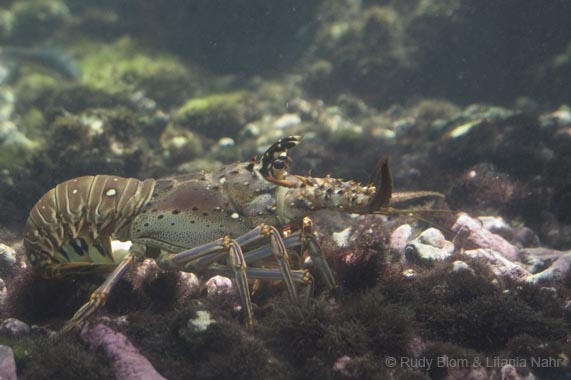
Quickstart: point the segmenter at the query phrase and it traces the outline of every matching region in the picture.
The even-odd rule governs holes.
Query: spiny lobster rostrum
[[[110,273],[104,283],[94,291],[89,300],[64,327],[63,332],[77,327],[105,303],[108,294],[128,269],[146,257],[155,259],[160,267],[200,273],[205,271],[233,276],[241,299],[247,325],[252,326],[253,318],[248,280],[283,280],[293,302],[298,299],[296,283],[312,283],[307,270],[291,270],[287,249],[301,246],[309,255],[325,285],[330,288],[336,287],[334,277],[314,237],[307,228],[311,213],[323,209],[339,209],[353,213],[391,213],[390,202],[439,195],[431,192],[392,193],[392,182],[386,158],[381,160],[368,185],[328,177],[320,178],[288,174],[290,159],[286,152],[300,142],[300,136],[291,136],[279,140],[268,149],[259,160],[227,165],[212,173],[203,172],[156,180],[152,179],[141,180],[107,175],[85,176],[66,181],[47,192],[32,209],[26,225],[24,242],[28,259],[45,277],[55,278],[78,273]],[[128,252],[120,258],[111,251],[111,239],[133,242]],[[284,239],[278,228],[289,224],[303,227]],[[274,256],[278,268],[253,267],[256,262]],[[269,239],[270,244],[253,249],[263,239]]]

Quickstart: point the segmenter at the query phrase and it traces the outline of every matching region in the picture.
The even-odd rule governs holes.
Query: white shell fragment
[[[211,325],[217,322],[211,318],[211,314],[205,310],[200,310],[196,312],[196,318],[188,320],[187,326],[194,329],[196,331],[206,331],[210,325]]]
[[[348,227],[338,232],[334,232],[332,235],[333,239],[337,245],[337,246],[341,248],[349,246],[349,239],[352,228],[351,226]]]

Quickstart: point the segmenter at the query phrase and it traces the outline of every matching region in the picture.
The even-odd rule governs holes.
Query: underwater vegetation
[[[262,379],[571,379],[571,175],[571,69],[571,32],[568,27],[569,2],[557,0],[539,6],[533,1],[384,0],[268,1],[174,1],[8,0],[0,3],[0,363],[0,377],[24,379]],[[104,275],[73,275],[59,279],[45,279],[32,267],[23,244],[24,225],[33,206],[48,190],[71,178],[102,174],[143,179],[188,175],[261,156],[280,137],[303,135],[303,143],[291,151],[288,173],[304,176],[341,178],[368,184],[382,155],[389,156],[395,194],[389,214],[362,215],[323,211],[312,216],[314,234],[339,286],[329,291],[314,264],[296,248],[289,249],[292,269],[309,269],[315,285],[307,298],[299,285],[300,302],[291,302],[284,281],[249,283],[255,325],[247,329],[242,302],[233,277],[159,269],[154,254],[126,274],[85,327],[62,336],[57,333],[103,281]],[[397,193],[422,190],[438,192],[436,199],[402,200]],[[277,268],[270,259],[262,267]]]

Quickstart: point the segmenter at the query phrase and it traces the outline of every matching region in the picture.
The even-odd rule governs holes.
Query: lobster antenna
[[[410,217],[446,232],[451,234],[455,234],[450,228],[443,225],[422,215],[423,214],[446,214],[450,215],[460,213],[456,210],[446,209],[422,209],[420,208],[402,209],[391,207],[386,207],[388,208],[373,211],[372,214],[383,215],[404,215]]]
[[[389,158],[386,156],[382,156],[379,161],[375,170],[368,184],[376,187],[377,191],[375,195],[368,206],[370,212],[380,209],[388,209],[392,196],[393,184],[392,177],[389,166]]]

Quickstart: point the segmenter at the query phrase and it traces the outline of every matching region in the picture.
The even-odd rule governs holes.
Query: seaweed
[[[113,377],[105,358],[100,354],[91,352],[74,337],[59,337],[55,339],[41,334],[34,334],[29,336],[16,338],[0,337],[0,344],[10,346],[13,350],[18,372],[18,379],[46,380],[55,378],[63,380],[74,380],[79,378],[88,380],[109,379]]]

